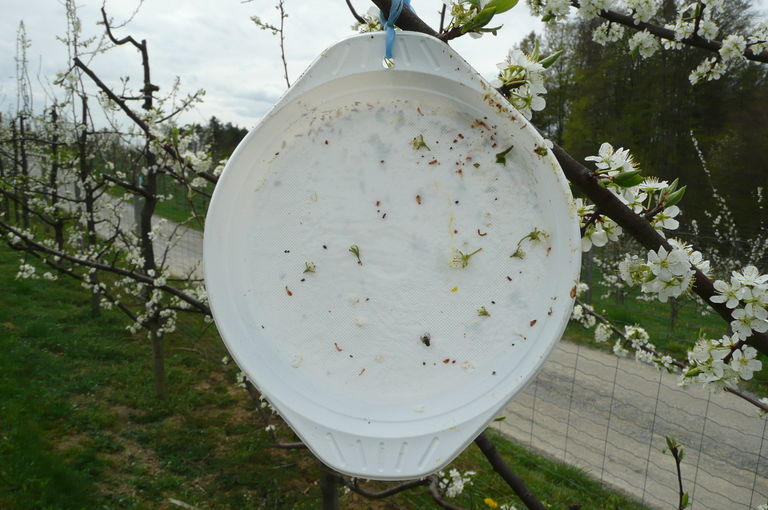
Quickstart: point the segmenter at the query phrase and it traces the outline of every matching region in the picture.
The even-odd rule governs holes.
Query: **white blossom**
[[[731,279],[731,283],[729,284],[721,280],[715,280],[714,285],[715,290],[719,293],[710,297],[710,301],[717,303],[724,303],[727,307],[732,309],[737,307],[743,294],[744,289],[740,283],[734,279]]]
[[[762,369],[762,362],[756,359],[757,351],[753,347],[747,346],[742,346],[741,349],[734,350],[729,366],[744,380],[752,379],[753,373]]]
[[[637,51],[642,58],[650,58],[660,49],[660,45],[658,39],[646,30],[637,32],[628,40],[629,50],[632,52]]]
[[[597,16],[602,10],[607,10],[611,8],[612,0],[582,0],[580,3],[579,13],[584,16],[588,18],[592,18]]]
[[[563,20],[568,16],[570,9],[570,0],[527,0],[527,2],[533,15],[540,16],[545,19]]]
[[[746,48],[747,41],[742,35],[732,34],[725,38],[719,51],[722,61],[728,63],[734,61],[741,61],[747,59],[744,55]]]
[[[594,161],[599,173],[606,176],[611,177],[623,172],[634,170],[637,166],[629,150],[621,148],[614,150],[613,146],[609,143],[602,143],[596,156],[589,156],[584,159],[587,161]]]
[[[547,93],[544,84],[544,75],[545,69],[542,64],[518,49],[511,49],[503,62],[497,64],[499,75],[492,83],[496,88],[503,86],[509,87],[509,100],[526,118],[530,119],[533,111],[540,111],[547,105],[543,95]]]
[[[23,258],[20,262],[19,269],[15,277],[17,279],[37,279],[36,271],[35,267],[27,263]]]
[[[663,230],[676,230],[679,226],[679,222],[674,218],[679,215],[681,211],[677,206],[673,205],[664,209],[654,216],[651,222],[654,228],[659,233],[663,236],[664,235]]]
[[[593,41],[596,43],[604,46],[610,43],[618,41],[624,36],[625,29],[622,25],[606,21],[597,27],[595,29],[592,34]]]
[[[753,33],[748,38],[748,43],[752,51],[757,54],[761,53],[768,50],[768,23],[764,22],[756,27]]]
[[[466,471],[462,473],[458,470],[454,468],[449,471],[447,475],[442,471],[438,472],[439,482],[439,486],[447,498],[454,498],[462,493],[466,485],[472,484],[472,479],[477,473],[473,471]]]
[[[612,335],[612,329],[608,324],[604,323],[599,323],[595,329],[595,341],[600,342],[598,343],[603,343],[608,341]]]
[[[659,0],[625,0],[626,7],[631,10],[633,19],[636,25],[642,22],[648,22],[656,13],[660,7],[661,3]]]
[[[719,28],[715,22],[711,18],[707,17],[701,21],[699,28],[699,35],[703,38],[710,41],[716,38],[719,31]]]
[[[720,79],[726,70],[725,64],[713,57],[711,57],[706,59],[694,70],[689,74],[689,81],[694,85],[702,81],[710,81]]]
[[[730,324],[734,332],[741,340],[745,340],[755,331],[761,333],[768,331],[768,311],[761,307],[748,304],[743,308],[737,308],[731,314],[734,319]]]

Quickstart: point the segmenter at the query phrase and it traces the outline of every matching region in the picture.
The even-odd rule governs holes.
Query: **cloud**
[[[278,38],[258,28],[249,18],[255,14],[272,23],[279,23],[279,17],[272,0],[256,0],[244,3],[238,0],[165,0],[161,2],[144,2],[129,25],[115,30],[117,38],[131,35],[138,40],[147,39],[153,82],[160,86],[162,93],[167,92],[177,76],[181,78],[182,92],[206,89],[205,102],[182,120],[200,123],[213,115],[224,120],[252,127],[285,90]],[[69,67],[66,49],[55,37],[65,34],[66,22],[64,5],[48,0],[3,0],[3,15],[0,21],[0,112],[15,109],[15,33],[20,20],[24,20],[32,46],[27,53],[36,74],[39,59],[41,78],[51,81],[57,72],[65,70]],[[343,2],[308,2],[288,1],[285,44],[290,80],[295,80],[323,49],[351,34],[350,26],[354,20]],[[509,48],[536,25],[521,5],[502,16],[507,29],[497,38],[487,35],[479,40],[456,41],[453,46],[484,74],[492,73]],[[93,57],[90,65],[105,82],[114,87],[120,86],[120,77],[129,76],[129,86],[140,89],[142,77],[139,54],[133,47],[122,46]],[[79,0],[77,4],[83,27],[83,37],[103,37],[103,27],[99,25],[101,0]],[[137,0],[107,0],[107,12],[118,25],[131,16],[138,5]],[[439,1],[433,10],[419,7],[420,12],[430,23],[437,24]],[[34,78],[36,91],[35,104],[38,108],[50,102]],[[359,12],[367,11],[368,3],[355,0]]]

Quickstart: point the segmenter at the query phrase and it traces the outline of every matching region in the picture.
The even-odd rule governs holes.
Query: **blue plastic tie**
[[[385,59],[392,59],[392,52],[395,36],[395,31],[394,26],[402,11],[404,4],[410,8],[410,0],[393,0],[391,3],[389,14],[386,18],[384,12],[380,10],[380,20],[386,31]]]

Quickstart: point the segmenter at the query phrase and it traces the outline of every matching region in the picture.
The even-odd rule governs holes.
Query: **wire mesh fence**
[[[676,506],[678,491],[676,470],[672,455],[663,452],[666,436],[671,435],[684,445],[687,454],[682,463],[683,486],[691,495],[694,509],[752,509],[768,501],[768,446],[764,442],[766,423],[749,404],[726,393],[713,394],[701,388],[682,389],[677,386],[677,377],[637,362],[566,342],[561,342],[535,381],[505,408],[506,420],[495,425],[500,431],[520,442],[548,455],[579,467],[605,484],[620,489],[653,508],[668,508]]]

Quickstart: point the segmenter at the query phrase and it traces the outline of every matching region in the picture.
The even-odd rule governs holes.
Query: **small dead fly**
[[[537,321],[535,318],[534,320],[530,321],[529,325],[532,327],[536,325]]]
[[[287,287],[289,286],[285,286],[285,290],[288,296],[292,296],[293,294],[293,292]]]
[[[490,314],[484,306],[482,306],[477,310],[478,316],[485,317],[490,317]]]
[[[423,344],[428,347],[431,345],[431,335],[428,333],[423,334],[420,339]]]
[[[342,352],[343,350],[335,341],[333,345],[338,352]]]
[[[417,204],[421,205],[422,201],[421,195],[419,195],[417,194],[415,198],[417,203]]]

